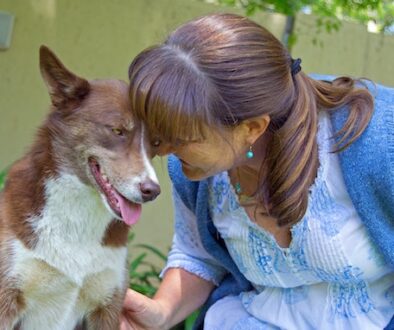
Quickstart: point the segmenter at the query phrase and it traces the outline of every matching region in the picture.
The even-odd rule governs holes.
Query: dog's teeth
[[[108,181],[108,177],[104,174],[102,174],[102,178],[106,181]]]

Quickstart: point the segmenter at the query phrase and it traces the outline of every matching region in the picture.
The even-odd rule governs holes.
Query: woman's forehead
[[[232,127],[225,127],[221,125],[209,125],[202,121],[196,120],[196,122],[188,123],[190,125],[184,125],[175,119],[175,120],[166,122],[165,125],[160,125],[159,127],[152,125],[148,128],[149,134],[152,138],[157,138],[170,143],[186,142],[200,142],[206,140],[228,139],[228,138],[232,133]]]

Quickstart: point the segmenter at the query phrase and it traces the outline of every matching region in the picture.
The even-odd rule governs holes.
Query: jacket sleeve
[[[173,199],[175,214],[173,243],[169,254],[167,263],[161,274],[163,276],[166,271],[170,268],[181,268],[204,279],[212,282],[217,286],[226,274],[226,270],[216,262],[216,260],[207,253],[202,244],[197,227],[197,222],[195,214],[185,205],[175,189],[173,191]]]

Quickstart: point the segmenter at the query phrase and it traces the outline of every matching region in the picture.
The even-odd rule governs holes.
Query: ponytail
[[[361,80],[357,80],[347,77],[341,77],[330,82],[313,80],[301,72],[293,77],[295,92],[294,102],[287,114],[286,120],[282,122],[273,120],[271,128],[272,138],[268,149],[266,162],[267,168],[267,181],[260,187],[260,196],[268,197],[264,201],[268,208],[269,215],[278,219],[278,226],[284,226],[291,225],[299,221],[305,214],[308,202],[308,191],[315,179],[319,164],[317,142],[318,110],[332,112],[344,106],[348,108],[348,118],[340,131],[335,133],[333,137],[338,138],[334,152],[339,152],[345,149],[359,137],[367,126],[373,111],[373,98],[371,94],[366,88],[361,88],[366,85]],[[263,186],[268,188],[263,191]]]

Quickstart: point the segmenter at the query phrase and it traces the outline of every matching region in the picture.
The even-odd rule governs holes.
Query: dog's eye
[[[111,129],[113,133],[119,136],[123,136],[124,134],[123,130],[118,128],[113,128]]]
[[[153,147],[159,147],[161,144],[161,140],[159,139],[154,139],[151,143]]]

